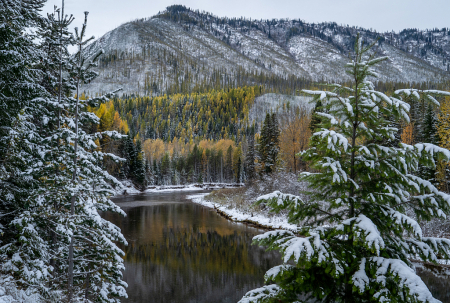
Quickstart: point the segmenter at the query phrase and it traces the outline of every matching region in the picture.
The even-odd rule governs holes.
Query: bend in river
[[[281,263],[280,254],[276,252],[266,252],[264,248],[251,244],[253,236],[264,232],[264,230],[238,223],[232,222],[220,216],[212,209],[193,203],[186,199],[186,193],[180,192],[156,193],[119,197],[113,200],[126,212],[127,217],[105,212],[104,217],[120,227],[128,242],[128,246],[123,248],[125,252],[125,266],[124,279],[128,284],[128,299],[122,301],[137,303],[145,302],[164,303],[190,302],[194,303],[238,302],[248,290],[263,286],[265,271]],[[429,271],[418,270],[420,275],[435,297],[443,302],[450,302],[449,280],[436,276]]]

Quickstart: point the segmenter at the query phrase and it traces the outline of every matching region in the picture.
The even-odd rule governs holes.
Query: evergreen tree
[[[432,105],[433,104],[429,104],[426,111],[423,123],[423,129],[422,133],[423,133],[424,140],[423,142],[435,144],[439,144],[439,141],[437,133],[437,125],[438,121],[437,119],[437,115]]]
[[[137,140],[136,145],[135,151],[136,157],[134,160],[135,165],[134,180],[141,188],[145,188],[146,184],[145,185],[146,174],[145,163],[145,159],[144,154],[142,150],[142,145],[140,140]]]
[[[150,160],[149,162],[146,158],[145,163],[145,181],[147,185],[154,185],[155,183],[154,177],[155,178],[153,170],[151,165],[150,164]]]
[[[97,147],[93,142],[102,134],[91,135],[83,131],[85,124],[98,122],[98,118],[78,109],[104,101],[106,97],[84,100],[69,98],[62,94],[75,88],[75,82],[91,81],[96,74],[89,70],[95,65],[80,54],[69,59],[67,49],[71,41],[66,30],[72,19],[62,14],[59,19],[52,15],[45,21],[36,14],[42,5],[42,1],[2,1],[0,5],[0,39],[4,39],[0,47],[11,48],[0,52],[1,68],[6,68],[0,76],[0,95],[2,108],[0,120],[0,159],[0,218],[3,230],[0,251],[2,274],[10,276],[9,282],[20,288],[39,295],[39,300],[56,301],[68,296],[67,301],[80,300],[91,301],[94,297],[97,302],[115,302],[126,295],[121,273],[123,253],[112,241],[125,242],[118,228],[101,218],[97,212],[108,210],[121,213],[120,209],[108,199],[109,194],[119,183],[99,167],[106,154],[96,151]],[[40,27],[41,39],[36,39],[25,29]],[[109,131],[110,136],[117,135]],[[80,48],[86,44],[80,43]]]
[[[321,118],[320,117],[317,113],[321,111],[322,109],[322,103],[320,100],[316,102],[312,115],[309,127],[311,131],[311,133],[314,133],[319,126],[321,122]]]
[[[124,171],[127,178],[132,180],[135,178],[137,163],[136,164],[137,154],[136,149],[132,139],[132,137],[129,133],[126,138],[124,140],[122,150],[122,156],[125,160],[124,165]]]
[[[273,167],[277,165],[279,151],[280,137],[280,132],[279,125],[276,113],[272,113],[271,117],[270,132],[270,145],[268,151],[268,157],[271,169],[272,172],[274,169]]]
[[[279,150],[279,137],[280,133],[277,118],[275,113],[267,113],[264,122],[261,132],[259,140],[258,152],[259,154],[259,159],[265,173],[269,173],[273,172],[275,167],[277,163],[278,154]]]
[[[421,135],[422,133],[423,142],[426,143],[438,144],[439,142],[437,131],[437,116],[431,104],[429,104],[426,111],[422,124],[422,128]],[[433,185],[438,186],[438,182],[436,178],[436,167],[428,167],[423,165],[419,165],[418,175],[425,180],[430,181]]]
[[[55,247],[47,240],[51,235],[50,229],[55,226],[49,224],[54,216],[55,210],[48,204],[49,194],[58,195],[52,191],[55,187],[51,182],[45,183],[46,170],[53,169],[53,162],[48,165],[47,158],[52,151],[46,137],[49,120],[52,116],[50,95],[41,84],[44,73],[41,69],[40,63],[45,54],[40,51],[34,41],[37,37],[26,29],[31,28],[39,28],[43,20],[38,14],[39,10],[43,5],[43,1],[2,1],[0,5],[0,85],[0,231],[2,235],[0,244],[1,272],[7,287],[24,289],[29,293],[38,293],[43,298],[49,298],[49,291],[45,283],[53,277],[54,265],[51,261],[55,257],[51,250]]]
[[[98,74],[91,69],[97,66],[96,62],[101,52],[94,54],[87,53],[85,47],[93,38],[85,39],[88,12],[85,12],[85,18],[81,30],[75,29],[75,40],[77,47],[77,51],[70,60],[68,75],[73,82],[71,87],[76,89],[76,98],[68,98],[69,103],[65,113],[66,137],[67,142],[73,144],[66,144],[67,153],[74,160],[66,163],[67,170],[72,176],[67,191],[70,198],[70,215],[66,227],[66,236],[71,240],[68,248],[67,289],[67,301],[72,302],[81,298],[86,301],[111,302],[119,302],[121,297],[126,297],[125,289],[126,285],[122,280],[123,252],[114,242],[127,243],[121,233],[120,229],[99,215],[99,211],[110,211],[121,214],[125,213],[109,199],[110,194],[115,187],[121,187],[120,183],[100,167],[106,157],[111,157],[118,161],[123,160],[114,155],[97,151],[98,146],[94,142],[96,138],[106,135],[116,140],[123,137],[115,131],[109,131],[92,134],[85,132],[85,123],[99,123],[98,117],[94,114],[86,111],[87,105],[96,106],[101,102],[106,102],[111,95],[84,100],[80,100],[80,85],[92,81]]]
[[[254,139],[254,135],[252,132],[248,138],[248,146],[246,155],[245,160],[245,172],[247,179],[251,181],[255,178],[255,152]]]
[[[161,162],[161,173],[163,181],[163,185],[171,185],[172,171],[171,167],[170,154],[167,152],[166,152],[163,157],[162,161]]]
[[[425,262],[437,263],[438,257],[448,259],[450,255],[450,240],[424,236],[416,220],[406,215],[407,210],[414,212],[418,220],[429,220],[434,217],[444,218],[450,211],[450,196],[440,191],[427,181],[412,174],[420,164],[434,167],[434,155],[438,154],[446,159],[450,157],[450,151],[428,143],[422,143],[411,146],[402,143],[396,147],[379,144],[393,137],[396,129],[389,127],[390,121],[384,117],[394,116],[396,120],[409,119],[408,113],[410,106],[402,100],[412,91],[424,100],[437,103],[432,95],[449,93],[434,91],[398,90],[392,98],[376,90],[367,77],[375,75],[372,66],[388,58],[375,58],[366,54],[374,44],[364,47],[358,35],[355,46],[355,56],[353,61],[347,65],[347,71],[353,78],[353,87],[331,86],[333,91],[303,91],[315,96],[316,101],[321,100],[328,113],[321,113],[322,121],[311,139],[311,148],[301,154],[318,173],[302,173],[302,179],[310,183],[309,201],[277,192],[258,198],[277,211],[284,209],[289,210],[289,222],[303,225],[297,233],[283,230],[271,231],[253,238],[256,242],[282,252],[284,263],[268,271],[266,275],[267,286],[248,292],[240,302],[438,302],[412,268],[410,258],[419,258]]]

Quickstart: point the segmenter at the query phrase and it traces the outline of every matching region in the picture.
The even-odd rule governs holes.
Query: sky
[[[380,32],[395,30],[399,31],[406,28],[415,28],[422,29],[450,27],[450,0],[444,0],[224,0],[220,1],[214,0],[109,0],[65,0],[65,12],[74,15],[75,19],[73,26],[81,27],[84,16],[83,11],[89,11],[87,34],[98,38],[107,32],[126,22],[139,18],[150,17],[163,10],[168,6],[175,4],[181,4],[191,8],[209,12],[220,17],[243,17],[255,19],[277,19],[282,18],[299,19],[312,23],[331,21],[341,24],[346,24],[376,30]],[[48,0],[43,12],[52,12],[54,5],[61,6],[61,0]]]

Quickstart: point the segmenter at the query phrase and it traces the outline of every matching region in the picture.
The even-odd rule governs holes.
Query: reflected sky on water
[[[127,290],[129,298],[125,302],[236,302],[248,291],[263,285],[263,277],[266,271],[281,262],[279,254],[275,252],[267,252],[262,248],[251,244],[253,236],[265,231],[242,224],[231,222],[216,214],[214,210],[186,201],[184,193],[163,193],[123,197],[114,199],[128,215],[124,218],[110,213],[103,215],[108,219],[120,227],[129,244],[124,250],[126,251],[124,280],[130,285]]]
[[[280,256],[277,252],[267,252],[262,248],[251,244],[253,236],[265,231],[242,224],[231,222],[220,216],[213,210],[193,203],[185,199],[186,193],[177,192],[173,193],[156,193],[121,197],[113,199],[126,212],[127,218],[109,213],[104,214],[105,217],[120,227],[129,244],[124,250],[126,254],[124,279],[129,285],[127,290],[129,298],[122,302],[165,302],[190,302],[194,303],[237,302],[248,291],[263,285],[263,276],[268,269],[281,263]],[[419,268],[418,273],[436,298],[444,302],[450,302],[450,280]]]

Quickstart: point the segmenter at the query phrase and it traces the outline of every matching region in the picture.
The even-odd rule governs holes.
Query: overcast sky
[[[74,26],[80,26],[84,17],[83,12],[89,10],[88,29],[88,34],[93,35],[97,38],[123,23],[139,18],[150,17],[165,9],[168,5],[182,4],[193,9],[210,12],[217,16],[238,17],[243,16],[254,19],[265,19],[280,18],[301,19],[307,22],[316,22],[333,21],[339,24],[349,24],[379,31],[397,31],[407,28],[417,28],[421,29],[450,27],[450,0],[224,0],[220,1],[212,0],[119,0],[65,0],[66,12],[75,16]],[[61,6],[61,0],[49,0],[43,11],[51,13],[54,5]]]

